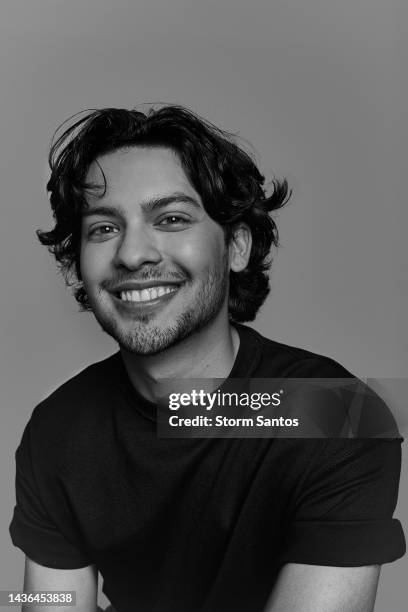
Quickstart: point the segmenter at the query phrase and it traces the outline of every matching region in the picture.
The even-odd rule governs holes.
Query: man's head
[[[75,297],[84,309],[92,309],[104,329],[130,350],[146,354],[157,352],[203,327],[224,309],[232,321],[252,321],[269,292],[266,272],[270,265],[266,259],[272,244],[277,244],[277,229],[268,212],[283,206],[287,193],[287,183],[275,181],[272,195],[267,197],[262,187],[264,179],[249,156],[232,141],[231,137],[182,107],[166,106],[145,114],[138,111],[107,109],[91,112],[67,129],[55,142],[50,153],[51,176],[47,186],[56,223],[52,232],[38,232],[39,240],[52,251],[69,281],[71,271],[76,277]],[[154,303],[142,302],[148,296],[140,291],[155,280],[168,292],[163,296],[150,295]]]

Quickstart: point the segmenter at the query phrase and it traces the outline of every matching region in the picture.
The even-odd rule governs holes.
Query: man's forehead
[[[119,149],[97,157],[90,165],[85,180],[87,187],[85,194],[87,201],[91,203],[96,200],[109,199],[112,195],[122,198],[134,197],[139,201],[165,197],[175,194],[189,198],[201,203],[201,198],[195,190],[186,174],[178,157],[171,149],[160,147],[130,147],[125,149]]]

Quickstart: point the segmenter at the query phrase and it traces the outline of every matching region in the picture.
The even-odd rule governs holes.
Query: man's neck
[[[154,401],[158,381],[163,378],[227,378],[233,367],[240,343],[238,331],[229,324],[220,329],[218,325],[211,328],[207,327],[197,333],[191,335],[178,344],[156,355],[146,356],[133,354],[121,349],[122,357],[130,380],[139,393],[149,400]]]

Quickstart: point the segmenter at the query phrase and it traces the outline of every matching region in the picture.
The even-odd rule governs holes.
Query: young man
[[[13,542],[26,553],[25,590],[76,590],[78,611],[96,611],[97,569],[104,578],[104,591],[118,612],[330,612],[373,609],[380,565],[404,555],[404,539],[399,521],[392,518],[398,491],[401,439],[176,439],[156,437],[156,389],[161,378],[347,378],[351,375],[333,360],[268,340],[241,322],[253,320],[268,293],[267,258],[271,245],[277,245],[277,229],[269,213],[285,204],[288,184],[276,182],[269,198],[263,188],[264,180],[251,159],[227,135],[182,107],[166,106],[148,113],[115,109],[92,111],[63,133],[51,150],[49,191],[56,224],[52,231],[38,233],[67,273],[76,275],[75,295],[82,308],[91,310],[104,331],[117,340],[120,351],[70,379],[35,409],[17,451],[17,503],[10,529]]]

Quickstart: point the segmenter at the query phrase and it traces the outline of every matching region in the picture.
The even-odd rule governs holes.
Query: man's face
[[[87,195],[88,209],[83,213],[80,262],[82,277],[91,308],[104,331],[114,337],[122,348],[136,354],[151,355],[164,350],[221,317],[227,321],[229,265],[228,249],[221,226],[210,218],[204,208],[200,197],[190,183],[176,154],[168,148],[134,147],[115,151],[102,156],[90,166],[85,182],[103,186],[102,169],[106,179],[106,192],[99,198],[97,190]]]

